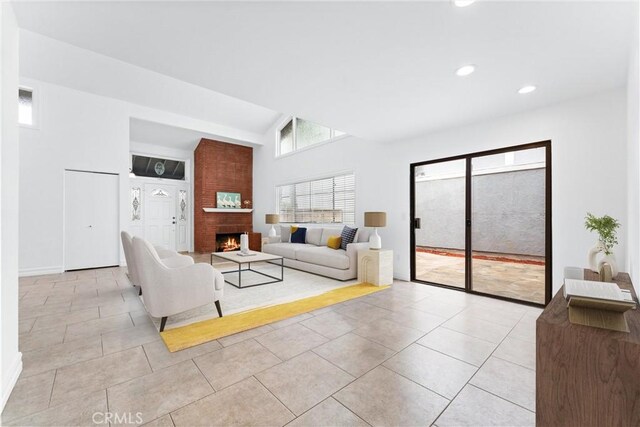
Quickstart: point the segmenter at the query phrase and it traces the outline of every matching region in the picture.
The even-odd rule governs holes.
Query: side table
[[[379,286],[390,285],[393,283],[393,251],[388,249],[372,250],[363,250],[358,252],[358,281],[362,283],[367,283]]]

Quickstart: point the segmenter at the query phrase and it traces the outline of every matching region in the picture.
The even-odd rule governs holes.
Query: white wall
[[[0,7],[0,38],[1,42],[0,75],[0,158],[0,320],[0,339],[1,343],[0,362],[0,384],[1,388],[0,407],[1,413],[22,369],[21,354],[18,350],[18,237],[17,226],[19,218],[18,213],[18,136],[17,115],[18,109],[17,100],[18,78],[18,29],[12,7],[8,2],[1,2]]]
[[[27,78],[20,78],[21,84],[34,88],[38,97],[38,125],[36,129],[20,127],[20,198],[19,257],[21,274],[40,274],[62,271],[64,267],[63,252],[63,177],[65,169],[71,169],[115,173],[120,175],[120,226],[128,224],[129,210],[129,159],[130,145],[129,124],[132,117],[189,129],[200,129],[198,120],[68,88]],[[169,152],[159,147],[150,148],[158,154]],[[134,147],[142,148],[140,144],[133,143]]]
[[[638,40],[639,36],[637,17],[628,71],[627,94],[627,117],[628,139],[628,199],[629,203],[628,208],[629,227],[628,232],[629,251],[628,258],[628,269],[637,291],[640,291],[640,131],[640,114],[639,101],[640,93],[639,44]]]
[[[199,119],[204,128],[190,128],[228,137],[230,142],[241,141],[259,142],[263,133],[275,120],[277,113],[262,107],[234,98],[155,72],[50,38],[25,30],[20,30],[21,76],[27,77],[100,95],[159,110],[171,112],[187,117]]]
[[[353,170],[356,175],[356,211],[361,226],[364,211],[381,210],[388,212],[388,226],[380,231],[384,246],[395,251],[395,277],[405,280],[410,278],[409,234],[409,163],[551,139],[552,143],[552,200],[554,290],[560,289],[563,266],[586,266],[586,254],[597,238],[584,229],[584,217],[587,211],[601,215],[606,213],[621,221],[620,243],[615,250],[622,272],[626,269],[627,192],[626,157],[626,98],[624,90],[619,89],[516,115],[427,135],[417,139],[382,145],[352,137],[316,147],[292,156],[274,159],[275,147],[274,129],[268,133],[265,145],[254,150],[254,230],[266,233],[269,229],[264,223],[264,214],[275,210],[275,186],[289,181],[316,176],[329,175],[337,171]]]

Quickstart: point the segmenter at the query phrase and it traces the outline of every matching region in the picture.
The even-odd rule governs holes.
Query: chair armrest
[[[174,257],[178,256],[179,254],[175,251],[162,246],[154,246],[159,258],[162,259]]]
[[[225,281],[223,273],[218,270],[214,268],[214,284],[216,291],[221,291],[224,289]]]
[[[177,268],[189,266],[194,264],[194,261],[192,257],[183,255],[178,255],[173,257],[160,259],[161,261],[166,267],[171,268]]]
[[[195,300],[202,299],[201,305],[212,302],[215,285],[215,272],[212,266],[206,263],[197,263],[186,266],[174,268],[165,269],[169,285],[172,289],[171,293],[176,292],[190,294],[191,298],[195,296]]]
[[[153,282],[149,284],[149,289],[144,290],[144,299],[148,312],[154,317],[160,317],[169,316],[211,303],[215,301],[216,292],[221,295],[223,291],[215,291],[214,270],[210,265],[205,263],[200,263],[176,268],[168,268],[163,265],[158,265],[156,270],[152,272]]]

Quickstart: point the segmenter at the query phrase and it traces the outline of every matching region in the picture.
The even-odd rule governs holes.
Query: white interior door
[[[65,171],[65,270],[71,270],[119,265],[119,175],[110,174],[74,171]]]
[[[154,245],[160,245],[170,249],[176,250],[176,213],[177,215],[176,194],[177,188],[174,186],[159,184],[145,184],[145,238]]]

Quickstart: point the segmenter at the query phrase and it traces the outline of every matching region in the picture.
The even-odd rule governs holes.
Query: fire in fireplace
[[[236,251],[240,250],[240,237],[241,233],[216,233],[216,252],[223,252]]]

